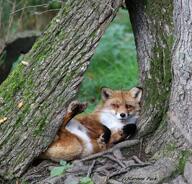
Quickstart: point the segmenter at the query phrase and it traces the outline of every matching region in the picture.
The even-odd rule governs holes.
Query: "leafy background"
[[[82,101],[89,101],[89,106],[86,112],[92,111],[95,106],[98,102],[100,98],[100,89],[103,87],[109,87],[115,89],[128,89],[138,84],[138,67],[136,59],[136,51],[135,44],[130,22],[128,18],[128,14],[126,10],[120,10],[117,16],[111,24],[102,38],[91,61],[90,65],[84,76],[84,79],[80,89],[80,92],[78,98]]]

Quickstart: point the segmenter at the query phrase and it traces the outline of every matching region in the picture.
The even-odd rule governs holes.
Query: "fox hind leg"
[[[46,159],[50,159],[54,161],[64,160],[68,161],[73,160],[79,158],[81,158],[81,155],[83,151],[83,146],[81,140],[73,134],[69,132],[70,131],[64,129],[61,133],[60,131],[60,135],[58,139],[52,143],[46,151],[40,155],[40,157]]]

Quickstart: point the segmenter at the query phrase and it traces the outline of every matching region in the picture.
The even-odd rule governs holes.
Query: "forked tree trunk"
[[[52,142],[65,114],[65,110],[68,103],[75,97],[84,72],[89,64],[90,59],[94,52],[100,38],[102,36],[108,25],[112,20],[121,4],[120,0],[115,1],[111,0],[102,1],[89,1],[85,0],[79,1],[67,1],[59,13],[53,20],[40,39],[35,44],[29,54],[27,54],[23,61],[12,73],[8,78],[0,87],[0,120],[1,124],[0,131],[0,176],[9,179],[20,176],[39,153],[46,149],[48,145]]]
[[[113,18],[118,8],[121,4],[121,1],[87,1],[68,1],[61,12],[52,22],[48,29],[35,45],[29,54],[25,57],[25,61],[30,63],[29,66],[20,65],[3,84],[0,88],[0,95],[3,99],[1,101],[0,114],[2,122],[0,132],[0,174],[4,177],[9,179],[13,177],[20,176],[35,157],[48,146],[53,139],[65,113],[65,107],[72,100],[76,94],[84,72],[99,40],[108,24]],[[192,135],[192,104],[191,93],[192,89],[191,78],[191,52],[192,36],[191,32],[192,18],[191,12],[192,2],[189,0],[148,0],[144,1],[136,0],[127,0],[126,3],[130,14],[136,41],[141,80],[144,90],[144,97],[143,110],[139,127],[140,128],[139,135],[143,137],[150,134],[152,135],[147,140],[146,151],[154,155],[154,158],[160,159],[152,166],[136,169],[121,177],[132,178],[152,176],[156,179],[152,183],[159,183],[166,179],[169,181],[169,177],[175,172],[175,174],[183,174],[177,169],[185,164],[186,155],[190,154]],[[13,80],[18,77],[18,81]],[[179,163],[183,163],[180,167]],[[185,181],[189,178],[185,177]]]

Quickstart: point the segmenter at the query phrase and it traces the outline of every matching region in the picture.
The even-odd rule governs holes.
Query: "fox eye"
[[[131,105],[127,104],[125,105],[127,109],[131,109],[135,108]]]
[[[113,106],[111,107],[118,108],[119,108],[119,105],[117,104],[113,104],[115,103],[111,104]]]

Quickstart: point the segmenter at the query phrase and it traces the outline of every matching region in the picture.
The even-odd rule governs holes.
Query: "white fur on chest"
[[[80,122],[74,119],[73,119],[66,125],[66,129],[70,132],[74,134],[82,140],[84,144],[84,148],[85,148],[83,153],[82,156],[85,156],[91,154],[93,151],[93,146],[91,142],[91,140],[88,135],[87,130]]]
[[[119,120],[113,115],[104,111],[105,112],[101,112],[100,117],[100,122],[107,127],[112,131],[117,131],[123,128],[123,126],[127,123],[123,123]]]

